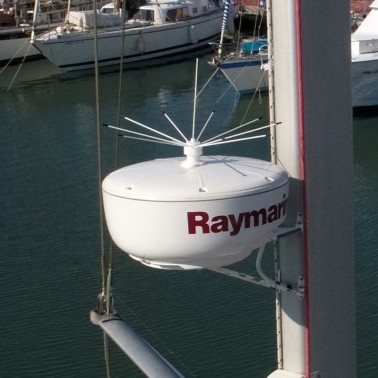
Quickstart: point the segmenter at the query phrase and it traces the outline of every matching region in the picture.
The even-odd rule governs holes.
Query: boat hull
[[[22,60],[27,60],[41,58],[44,56],[35,47],[31,45],[30,40],[30,36],[20,30],[19,32],[14,32],[6,30],[0,33],[0,65],[4,65],[10,63],[8,62],[16,63]]]
[[[264,90],[268,90],[268,71],[263,69],[262,65],[267,63],[267,61],[262,61],[259,59],[234,59],[232,60],[224,61],[219,65],[221,70],[232,85],[240,94],[246,94],[254,92],[257,89]]]
[[[353,107],[359,107],[378,106],[378,56],[374,53],[369,54],[364,54],[365,56],[361,55],[352,59],[352,99]]]
[[[99,29],[97,34],[98,52],[98,63],[100,67],[116,65],[120,63],[122,40],[124,40],[123,49],[123,58],[126,65],[134,66],[142,63],[189,52],[208,47],[210,42],[214,41],[219,37],[222,21],[222,9],[202,17],[196,18],[192,20],[153,26],[129,28],[125,30],[123,39],[123,31],[118,28],[108,28],[104,30]],[[84,31],[79,33],[67,33],[60,35],[51,33],[35,39],[33,42],[37,49],[56,65],[66,71],[89,69],[94,67],[94,34]]]
[[[361,107],[378,106],[378,58],[376,53],[363,54],[352,56],[352,103],[354,108]],[[219,65],[223,73],[237,91],[241,94],[253,93],[258,88],[264,90],[268,90],[268,71],[262,69],[262,63],[260,60],[241,59],[237,60],[224,61]],[[267,62],[263,62],[265,65]]]

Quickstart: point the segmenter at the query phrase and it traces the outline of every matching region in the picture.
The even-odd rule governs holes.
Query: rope
[[[1,75],[7,67],[11,64],[13,60],[17,55],[24,47],[29,41],[27,38],[26,40],[19,48],[12,57],[2,69],[0,72]],[[29,51],[31,46],[30,46],[26,54],[26,56]],[[25,60],[25,57],[24,58]]]
[[[99,87],[99,77],[98,54],[97,23],[97,0],[93,0],[94,24],[94,50],[95,72],[96,119],[97,149],[98,182],[98,189],[100,224],[100,235],[101,257],[101,267],[102,291],[98,299],[98,311],[101,315],[105,310],[107,314],[109,313],[110,303],[108,287],[109,287],[106,282],[106,260],[104,242],[104,219],[102,191],[101,184],[102,186],[102,162],[101,139],[100,114]],[[106,370],[106,374],[107,378],[110,378],[110,372],[109,349],[108,345],[109,343],[108,337],[104,331],[103,335],[104,343],[104,355]],[[107,302],[104,304],[104,299]]]
[[[264,71],[262,71],[262,74],[260,78],[259,82],[255,91],[244,114],[241,120],[241,124],[244,123],[245,120],[249,111],[256,96],[258,93],[260,96],[261,92],[259,88],[264,76]]]
[[[99,78],[98,55],[97,23],[97,0],[93,0],[93,10],[95,15],[94,20],[94,50],[95,72],[95,87],[96,105],[95,104],[96,111],[96,123],[97,145],[97,156],[98,178],[98,192],[99,204],[100,226],[100,237],[101,257],[101,261],[102,295],[101,299],[103,299],[105,294],[106,286],[106,273],[105,269],[106,265],[106,260],[104,244],[104,216],[102,204],[102,192],[101,188],[102,180],[102,162],[101,139],[100,117],[99,94]]]
[[[9,91],[19,72],[20,71],[23,64],[29,51],[31,47],[31,44],[30,44],[28,49],[24,57],[23,58],[23,59],[18,68],[10,84],[7,89],[7,93]]]
[[[109,249],[108,270],[106,285],[106,314],[109,316],[113,311],[113,297],[112,293],[113,283],[113,277],[112,273],[113,269],[114,249],[114,243],[111,238]],[[123,61],[124,53],[125,24],[126,10],[126,1],[123,1],[122,8],[122,19],[123,23],[122,32],[121,47],[120,66],[118,96],[117,125],[117,127],[120,127],[121,111],[122,85],[122,78],[124,59]],[[119,161],[119,141],[120,139],[117,133],[115,144],[115,169],[118,169]]]

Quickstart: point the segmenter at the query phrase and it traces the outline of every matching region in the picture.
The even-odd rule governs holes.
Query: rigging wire
[[[259,88],[263,79],[264,75],[264,71],[263,71],[256,89],[247,107],[241,120],[241,122],[242,124],[245,120],[251,107],[254,100],[257,94],[261,95],[261,91]]]
[[[155,332],[153,330],[147,323],[146,320],[141,317],[122,297],[115,293],[114,295],[117,301],[124,305],[130,313],[143,329],[145,329],[150,335],[149,339],[149,343],[154,347],[160,346],[158,350],[165,349],[166,353],[170,355],[175,361],[175,365],[181,365],[184,370],[185,368],[186,377],[190,376],[194,378],[196,375],[190,368],[167,344],[164,339]],[[154,340],[151,343],[151,338]]]
[[[202,93],[213,78],[215,75],[220,69],[218,66],[217,68],[211,76],[204,85],[201,89],[197,94],[197,98],[199,97],[201,93]]]
[[[126,21],[126,1],[122,1],[122,27],[121,50],[119,72],[118,92],[117,121],[117,127],[121,126],[120,125],[121,102],[123,86],[122,87],[123,76],[124,54],[125,25]],[[108,316],[114,311],[113,306],[113,296],[112,292],[113,286],[113,272],[114,250],[114,243],[112,239],[110,239],[109,251],[108,258],[108,272],[106,286],[106,298],[107,302],[106,311],[106,315]],[[119,163],[119,148],[120,140],[119,135],[116,135],[115,142],[115,169],[118,169]]]
[[[1,69],[0,74],[1,75],[5,70],[12,62],[18,54],[25,46],[25,45],[30,41],[26,39],[25,41],[18,49],[14,54],[11,59],[7,62],[5,66]],[[29,52],[30,46],[29,48],[26,54]],[[25,57],[24,58],[25,60]]]
[[[100,237],[101,259],[101,283],[102,287],[101,292],[98,297],[98,306],[97,310],[99,314],[109,313],[109,302],[106,278],[106,261],[104,235],[104,213],[102,205],[103,201],[102,194],[102,158],[101,139],[100,116],[99,82],[98,48],[97,27],[97,0],[93,0],[94,24],[94,52],[95,74],[95,98],[96,126],[97,148],[98,185],[99,212],[100,224]],[[107,378],[110,378],[109,342],[109,338],[105,332],[103,332],[104,354]]]
[[[241,36],[241,28],[242,24],[243,16],[245,10],[244,6],[244,4],[240,13],[238,29],[237,36],[236,47],[236,51],[239,51]]]
[[[102,204],[102,192],[101,188],[102,180],[102,162],[101,139],[99,93],[99,76],[98,53],[97,24],[97,0],[93,0],[94,24],[94,49],[95,83],[95,102],[96,124],[97,150],[98,185],[99,212],[100,218],[100,237],[101,259],[101,267],[102,289],[99,300],[101,302],[105,299],[106,281],[106,261],[104,241],[104,216]],[[103,303],[100,303],[99,313],[104,311]]]
[[[123,80],[123,76],[124,54],[124,46],[125,34],[126,12],[126,1],[122,1],[122,30],[121,47],[121,51],[119,71],[118,95],[118,99],[117,122],[117,127],[120,127],[121,113],[121,103],[123,88],[122,82]],[[115,169],[119,168],[118,167],[119,161],[119,139],[120,138],[116,137],[116,141],[115,162]]]
[[[19,71],[20,71],[28,53],[32,45],[30,44],[27,51],[24,56],[22,61],[19,66],[10,84],[7,89],[7,93],[9,91],[13,83],[18,75]]]

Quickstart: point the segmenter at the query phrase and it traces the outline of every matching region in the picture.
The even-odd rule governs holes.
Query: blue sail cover
[[[263,38],[254,40],[246,41],[245,41],[241,43],[241,51],[246,54],[254,54],[258,53],[261,47],[267,47],[268,43],[267,39],[266,38]]]

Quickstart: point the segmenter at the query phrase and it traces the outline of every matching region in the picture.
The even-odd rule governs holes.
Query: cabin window
[[[178,21],[186,18],[189,16],[189,12],[187,7],[183,7],[185,8],[181,8],[168,10],[166,18],[166,21],[169,22]]]
[[[207,6],[203,6],[203,11],[202,9],[203,13],[206,13],[208,11]]]
[[[193,13],[193,14],[197,14],[198,13],[198,9],[196,7],[192,9]]]
[[[104,14],[110,14],[115,13],[115,9],[112,7],[104,7],[101,9],[101,13]]]
[[[140,20],[154,22],[154,12],[153,10],[149,10],[141,9],[143,10],[139,10],[133,17],[133,19],[138,20]]]

